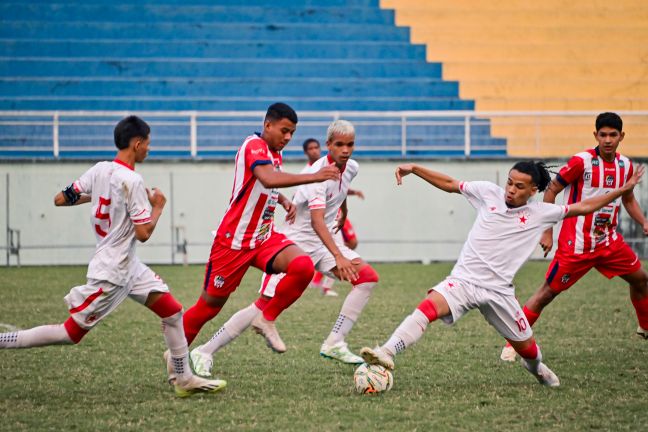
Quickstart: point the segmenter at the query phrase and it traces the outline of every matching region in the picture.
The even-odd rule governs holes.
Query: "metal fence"
[[[300,112],[297,133],[284,155],[289,158],[301,156],[301,150],[297,144],[307,137],[323,138],[327,126],[334,119],[343,118],[354,122],[357,129],[357,158],[431,158],[435,157],[470,158],[518,156],[549,157],[563,157],[580,150],[591,141],[594,119],[598,112],[589,111],[495,112],[457,111],[327,111],[323,112]],[[235,153],[243,138],[261,127],[264,111],[165,111],[137,112],[115,111],[0,111],[0,159],[99,159],[113,152],[112,129],[119,119],[129,114],[136,114],[147,120],[153,129],[152,157],[163,159],[228,159]],[[633,132],[624,145],[627,152],[632,155],[648,154],[645,143],[648,138],[648,111],[620,112]]]

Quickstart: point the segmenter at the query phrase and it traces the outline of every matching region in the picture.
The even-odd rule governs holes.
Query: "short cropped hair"
[[[305,152],[306,152],[309,145],[309,144],[314,142],[315,143],[320,147],[320,144],[318,140],[314,138],[309,138],[305,140],[302,145],[304,153]]]
[[[296,124],[298,123],[298,118],[296,113],[289,105],[282,103],[278,102],[273,104],[269,106],[265,117],[265,121],[275,122],[285,118]]]
[[[118,122],[114,129],[114,141],[117,148],[121,150],[129,147],[131,139],[136,138],[140,138],[147,139],[150,133],[150,127],[146,122],[137,116],[131,115]]]
[[[337,134],[347,136],[351,135],[355,135],[355,129],[352,123],[346,120],[339,119],[332,122],[329,126],[327,130],[327,142],[332,140],[333,136]]]
[[[528,160],[530,161],[519,161],[511,168],[522,173],[530,175],[534,184],[535,184],[540,192],[545,190],[551,181],[551,174],[547,165],[544,162]]]
[[[623,123],[621,118],[618,114],[611,112],[605,112],[598,115],[596,119],[595,125],[597,133],[602,127],[609,127],[617,130],[622,133]]]

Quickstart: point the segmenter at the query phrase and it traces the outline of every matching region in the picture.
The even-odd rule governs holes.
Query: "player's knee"
[[[354,285],[358,285],[364,283],[375,283],[379,282],[379,276],[375,269],[369,265],[364,265],[366,266],[362,267],[358,273],[358,279],[354,280]]]
[[[63,325],[69,337],[73,344],[78,344],[82,339],[90,330],[80,327],[72,317],[69,317],[64,323]]]
[[[301,280],[306,280],[308,284],[313,278],[315,271],[315,269],[311,258],[305,255],[300,255],[292,260],[289,265],[286,273],[291,275],[298,276]]]
[[[150,304],[149,309],[158,315],[159,317],[164,319],[175,315],[182,312],[183,308],[181,304],[168,292],[160,296],[160,298],[151,305]]]

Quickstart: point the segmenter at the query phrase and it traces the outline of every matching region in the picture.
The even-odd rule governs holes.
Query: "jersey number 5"
[[[105,226],[105,222],[102,221],[107,221],[107,229],[109,229],[111,225],[111,221],[109,211],[109,207],[111,203],[111,199],[109,198],[99,197],[99,201],[95,215],[95,218],[98,219],[98,223],[95,224],[95,231],[99,236],[104,237],[107,235],[107,232],[102,229],[101,225]],[[101,211],[105,208],[105,213]]]

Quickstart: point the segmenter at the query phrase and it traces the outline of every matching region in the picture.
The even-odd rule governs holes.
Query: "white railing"
[[[300,120],[294,142],[312,136],[323,138],[327,125],[334,119],[343,118],[351,120],[358,130],[358,149],[367,152],[387,152],[386,157],[399,157],[433,156],[434,152],[451,157],[479,157],[481,152],[492,151],[494,156],[508,154],[529,156],[560,157],[580,150],[592,140],[583,133],[594,129],[593,124],[597,111],[344,111],[298,112]],[[239,133],[227,135],[235,126],[250,132],[260,129],[265,111],[0,111],[0,150],[5,158],[17,153],[29,157],[30,153],[40,153],[56,159],[74,152],[75,156],[100,151],[112,151],[112,126],[123,116],[135,114],[147,120],[153,129],[155,149],[160,152],[187,152],[179,158],[200,158],[206,152],[235,152],[243,137]],[[626,122],[641,132],[633,137],[644,144],[648,138],[648,111],[619,111]],[[30,126],[34,131],[41,127],[51,127],[51,136],[28,132]],[[100,134],[84,135],[83,131],[93,126],[106,128]],[[435,127],[440,128],[438,134],[429,132]],[[564,133],[566,128],[574,133]],[[494,142],[489,137],[501,139]],[[383,127],[374,134],[377,127]]]

